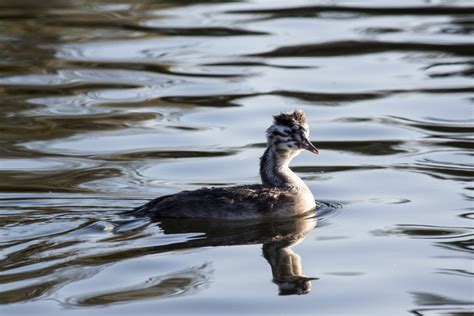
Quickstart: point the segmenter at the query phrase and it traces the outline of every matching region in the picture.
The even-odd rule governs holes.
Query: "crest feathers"
[[[306,118],[305,114],[302,110],[298,109],[297,109],[292,112],[281,113],[272,117],[274,118],[274,122],[275,124],[288,126],[290,127],[296,125],[301,125],[306,124]]]

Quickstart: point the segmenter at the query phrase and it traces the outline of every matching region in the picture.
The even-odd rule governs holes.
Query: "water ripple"
[[[279,314],[307,314],[309,310],[338,315],[372,314],[375,300],[383,313],[397,315],[409,312],[417,314],[466,313],[471,309],[472,277],[472,175],[473,87],[472,2],[460,0],[410,1],[371,3],[367,1],[229,2],[203,1],[146,2],[105,0],[84,2],[57,0],[51,2],[2,0],[0,11],[0,314],[49,315],[57,309],[66,313],[101,312],[135,314],[140,303],[142,313],[187,314],[227,314],[231,303],[242,313]],[[302,153],[291,164],[292,169],[306,182],[317,200],[317,213],[304,218],[268,223],[208,221],[135,218],[121,214],[157,196],[208,186],[249,184],[259,182],[259,158],[266,147],[265,132],[276,112],[303,108],[311,128],[310,141],[322,151],[319,156]],[[296,304],[277,295],[293,293],[312,295]],[[287,244],[302,242],[292,249]],[[315,288],[308,293],[310,280]]]
[[[312,44],[289,46],[284,46],[268,52],[250,55],[250,56],[261,57],[322,57],[353,55],[357,55],[370,54],[384,52],[411,51],[409,52],[440,52],[464,56],[469,56],[474,54],[474,49],[471,44],[458,43],[445,44],[425,43],[387,42],[376,41],[340,41],[336,42],[331,42],[316,44]]]

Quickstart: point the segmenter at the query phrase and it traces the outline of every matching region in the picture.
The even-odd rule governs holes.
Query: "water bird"
[[[183,191],[175,194],[158,197],[141,206],[134,209],[129,214],[137,216],[147,216],[155,218],[196,218],[237,220],[288,217],[300,215],[314,210],[316,206],[314,196],[306,184],[289,167],[290,161],[304,149],[319,155],[319,151],[309,140],[309,130],[305,113],[298,109],[291,112],[286,112],[273,116],[273,124],[266,130],[267,144],[266,149],[260,159],[260,170],[261,184],[245,185],[226,187],[206,187],[192,191]]]

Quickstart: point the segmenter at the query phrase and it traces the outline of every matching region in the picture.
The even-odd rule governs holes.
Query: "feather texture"
[[[278,217],[278,209],[292,209],[294,204],[297,203],[297,192],[290,190],[285,190],[274,187],[268,187],[261,185],[247,185],[240,186],[217,188],[203,188],[192,191],[183,191],[176,194],[163,196],[157,198],[140,207],[136,208],[133,212],[134,215],[145,215],[167,217],[219,218],[234,219],[249,218]]]

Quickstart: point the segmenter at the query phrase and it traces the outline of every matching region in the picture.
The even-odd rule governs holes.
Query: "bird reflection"
[[[263,244],[263,252],[264,256],[271,265],[273,277],[273,282],[279,286],[279,295],[291,295],[298,294],[296,295],[306,294],[310,292],[312,285],[311,281],[317,279],[317,278],[305,276],[302,271],[301,258],[298,254],[293,251],[290,246],[283,247],[277,242],[275,243],[267,243]]]
[[[173,235],[188,234],[193,236],[178,242],[142,247],[134,247],[106,253],[100,251],[95,255],[89,255],[85,258],[78,258],[65,265],[80,267],[80,271],[84,271],[86,267],[90,268],[87,276],[80,275],[67,279],[69,283],[73,281],[85,278],[97,273],[107,265],[124,260],[161,253],[171,253],[176,251],[206,247],[261,244],[264,258],[270,263],[273,281],[278,287],[278,291],[280,295],[308,294],[312,286],[311,281],[317,279],[304,275],[300,256],[291,248],[296,244],[303,241],[316,225],[315,212],[300,217],[260,221],[226,221],[218,220],[165,218],[157,219],[144,225],[136,226],[136,220],[121,219],[122,225],[117,225],[111,238],[107,239],[107,243],[123,242],[123,240],[133,240],[139,237],[147,227],[156,225],[164,235]],[[148,299],[166,298],[193,294],[208,286],[211,282],[213,268],[209,263],[180,271],[153,276],[145,282],[104,291],[91,291],[83,295],[74,295],[62,303],[65,307],[82,306],[98,306],[123,303]],[[57,265],[50,268],[54,271],[65,266]],[[53,291],[54,287],[46,289],[47,293]],[[60,282],[55,287],[65,284]]]
[[[263,255],[271,267],[273,281],[278,287],[280,295],[306,294],[310,292],[312,285],[311,281],[318,278],[306,276],[303,272],[301,258],[291,247],[299,243],[315,228],[317,222],[314,213],[301,217],[252,223],[237,221],[216,221],[189,219],[175,219],[165,218],[160,220],[158,224],[165,234],[192,233],[201,232],[205,234],[205,238],[187,241],[189,248],[212,246],[223,246],[253,244],[262,244]]]

